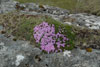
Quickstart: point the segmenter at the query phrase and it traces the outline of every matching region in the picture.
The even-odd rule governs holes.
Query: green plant
[[[72,31],[72,26],[70,26],[66,24],[64,24],[51,18],[51,17],[39,15],[29,15],[21,14],[21,16],[18,12],[14,13],[16,12],[12,13],[14,12],[8,14],[4,14],[0,15],[0,21],[1,19],[0,25],[1,23],[4,27],[7,33],[10,34],[14,35],[17,39],[25,40],[30,41],[30,43],[35,45],[36,46],[37,46],[33,37],[33,28],[37,25],[44,21],[48,22],[50,24],[54,24],[55,25],[56,33],[58,32],[60,27],[61,27],[67,32],[62,33],[65,35],[69,35],[67,36],[70,40],[70,42],[69,43],[73,46],[70,48],[65,48],[68,49],[73,49],[74,45],[74,40],[75,36],[73,32]]]
[[[34,28],[34,32],[33,35],[36,42],[37,43],[41,45],[39,46],[41,49],[42,50],[48,52],[48,53],[53,52],[63,51],[67,49],[65,48],[69,49],[67,48],[72,48],[73,46],[71,42],[74,42],[70,40],[71,39],[67,37],[73,34],[70,33],[71,34],[69,35],[66,34],[70,32],[67,31],[66,28],[62,27],[59,26],[58,31],[59,32],[54,32],[56,31],[55,26],[54,24],[48,24],[48,22],[44,22],[40,24],[35,26]]]

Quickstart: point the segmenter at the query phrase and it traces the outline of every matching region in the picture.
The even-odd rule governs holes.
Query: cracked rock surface
[[[84,13],[74,14],[70,14],[70,12],[68,10],[56,7],[45,5],[40,5],[33,3],[28,3],[20,4],[19,2],[11,0],[4,0],[6,1],[1,0],[0,9],[0,13],[7,13],[12,11],[17,10],[21,13],[35,15],[40,15],[38,14],[47,15],[53,17],[53,18],[62,22],[65,23],[72,25],[74,25],[84,27],[91,29],[100,29],[100,16],[97,16],[89,14]]]
[[[94,48],[92,52],[86,52],[86,50],[82,50],[78,48],[76,49],[71,50],[73,51],[67,51],[58,53],[46,54],[42,53],[40,49],[32,46],[33,45],[31,45],[26,41],[16,40],[18,41],[13,41],[12,38],[9,38],[8,40],[8,38],[3,35],[5,34],[0,34],[0,67],[56,67],[54,66],[59,67],[100,67],[100,50],[95,49]],[[0,29],[2,29],[2,26],[0,26]]]
[[[93,49],[93,51],[91,52],[87,52],[86,50],[82,50],[78,48],[76,48],[71,51],[67,51],[58,53],[46,54],[42,53],[40,49],[35,47],[32,45],[31,45],[26,41],[16,40],[18,41],[14,41],[12,40],[14,39],[5,37],[5,34],[0,34],[0,67],[100,67],[100,49]],[[63,23],[74,24],[77,26],[86,27],[90,29],[100,29],[100,19],[99,15],[98,17],[93,15],[83,14],[68,14],[68,12],[67,10],[63,10],[59,8],[57,8],[46,6],[39,6],[33,3],[28,3],[30,4],[20,4],[20,6],[18,5],[17,7],[19,7],[21,13],[29,14],[33,15],[34,14],[42,14],[52,16],[53,18],[63,22]],[[0,13],[6,13],[11,11],[16,10],[16,4],[18,2],[6,0],[0,0],[0,2],[4,2],[0,4]],[[88,34],[87,33],[83,36],[88,37],[89,34],[97,35],[98,33],[92,33],[88,31]],[[99,45],[99,43],[100,39],[98,38],[95,42],[97,41],[97,43],[94,43],[94,44]],[[83,30],[80,32],[84,33],[87,32],[87,30],[84,32]],[[2,28],[4,27],[0,26],[0,30],[4,29]],[[79,37],[84,35],[80,33]],[[95,38],[92,39],[90,40],[95,40]],[[88,38],[87,40],[90,41]],[[93,45],[93,42],[95,41],[93,41],[92,43]],[[97,37],[99,36],[95,36]],[[8,2],[5,2],[6,1]]]

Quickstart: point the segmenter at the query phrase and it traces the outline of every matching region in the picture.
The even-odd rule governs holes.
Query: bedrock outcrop
[[[36,48],[28,43],[27,41],[20,41],[22,40],[13,41],[12,38],[8,38],[1,34],[0,35],[0,67],[100,67],[100,50],[95,49],[94,48],[92,52],[87,52],[86,50],[82,50],[78,48],[76,49],[71,50],[73,51],[68,51],[57,53],[46,54],[42,53],[42,51],[38,48]]]
[[[42,5],[38,5],[33,3],[19,4],[18,2],[14,1],[8,1],[6,0],[6,3],[4,0],[1,0],[4,1],[0,5],[0,13],[7,13],[16,10],[20,12],[21,13],[26,14],[37,15],[41,14],[50,16],[57,20],[61,21],[61,22],[66,24],[66,23],[71,25],[75,25],[81,27],[79,30],[78,28],[74,29],[76,33],[78,39],[76,45],[78,45],[78,43],[81,47],[83,45],[81,44],[86,45],[91,45],[86,47],[90,47],[92,44],[93,50],[92,52],[88,52],[84,49],[76,48],[70,51],[68,51],[57,53],[46,54],[42,53],[42,51],[38,48],[37,48],[32,45],[28,43],[30,42],[20,40],[14,41],[12,40],[13,36],[9,38],[5,37],[5,34],[0,34],[0,67],[100,67],[100,36],[99,32],[100,26],[100,21],[99,23],[100,17],[98,16],[97,16],[86,14],[69,14],[69,11],[64,9],[61,9],[57,7],[53,7]],[[4,27],[0,26],[0,30],[4,29],[2,28]],[[84,29],[83,27],[87,28],[89,29]],[[85,40],[82,40],[83,39]]]

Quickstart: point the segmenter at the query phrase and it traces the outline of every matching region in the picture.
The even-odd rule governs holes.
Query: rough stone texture
[[[0,3],[5,2],[12,1],[10,0],[0,0]]]
[[[79,45],[83,47],[82,45],[85,45],[85,47],[90,47],[98,49],[100,49],[100,43],[99,45],[100,41],[100,32],[98,32],[100,28],[100,16],[97,16],[84,13],[76,14],[69,14],[69,11],[67,10],[56,7],[53,7],[45,5],[38,5],[34,3],[29,3],[21,4],[15,1],[8,1],[10,2],[5,2],[1,4],[2,6],[1,5],[1,10],[0,12],[2,13],[6,13],[11,11],[16,10],[20,13],[22,14],[37,15],[45,15],[50,16],[54,19],[62,22],[63,23],[71,25],[75,25],[76,27],[79,26],[81,28],[90,28],[88,29],[90,30],[84,29],[79,29],[81,30],[76,29],[77,31],[75,32],[77,36],[77,38],[79,42],[79,43],[76,44]],[[90,29],[93,29],[92,32]],[[79,33],[76,33],[77,32]]]
[[[91,15],[87,14],[70,14],[69,16],[76,19],[76,22],[78,26],[82,26],[92,29],[100,29],[100,16]]]
[[[0,8],[0,14],[3,13],[7,13],[15,10],[15,6],[17,2],[15,1],[7,0],[3,0],[5,1],[1,1]]]
[[[66,23],[72,25],[72,24],[78,26],[85,27],[91,29],[100,29],[100,17],[98,16],[93,15],[84,13],[74,14],[69,14],[69,11],[67,10],[56,7],[52,7],[45,5],[38,5],[33,3],[19,4],[19,2],[16,6],[16,10],[20,10],[21,13],[30,14],[42,14],[50,16],[57,20],[62,21],[60,22]]]
[[[28,43],[29,42],[19,40],[15,41],[12,40],[12,38],[6,38],[5,35],[1,34],[0,35],[0,67],[100,67],[100,49],[93,49],[93,51],[91,52],[87,52],[78,48],[71,51],[70,58],[67,54],[65,57],[63,52],[59,53],[46,54],[42,53],[40,49],[38,48],[36,48]],[[91,15],[88,16],[88,14],[72,14],[68,15],[68,11],[67,10],[63,10],[59,8],[55,8],[46,6],[39,5],[41,6],[32,3],[28,4],[19,4],[16,2],[9,1],[11,2],[6,2],[1,4],[0,7],[0,12],[3,13],[7,13],[7,12],[15,10],[15,9],[20,10],[21,13],[29,14],[33,15],[34,14],[42,14],[51,16],[55,19],[64,22],[64,23],[73,24],[83,27],[87,27],[91,29],[100,29],[99,28],[99,17]],[[0,30],[4,29],[2,28],[4,27],[0,26]],[[92,28],[90,24],[94,25],[93,26]],[[18,5],[15,4],[17,3]],[[99,42],[99,39],[98,40]]]
[[[79,48],[75,49],[74,49],[71,51],[67,51],[68,52],[68,53],[64,52],[56,53],[46,54],[42,53],[40,49],[35,47],[34,47],[28,43],[29,42],[19,40],[15,41],[12,40],[12,38],[9,38],[9,39],[4,36],[4,34],[0,34],[0,67],[100,67],[100,50],[93,49],[93,51],[91,52],[87,52],[84,50],[80,50]],[[4,27],[0,26],[0,30],[4,29],[2,28]],[[68,55],[68,54],[69,52],[71,54]]]
[[[57,15],[66,15],[70,12],[67,10],[56,7],[52,7],[47,5],[38,5],[34,3],[27,3],[23,4],[17,3],[16,5],[16,9],[19,10],[27,11],[30,12],[34,12],[32,11],[44,14],[48,14]]]
[[[7,38],[0,34],[0,67],[56,67],[54,66],[59,67],[100,67],[100,50],[92,50],[94,51],[90,53],[85,51],[86,50],[75,49],[71,51],[71,57],[66,56],[68,55],[64,56],[63,57],[63,53],[59,53],[45,54],[41,53],[41,50],[37,48],[32,47],[32,45],[29,45],[27,42],[23,41],[18,41],[20,40],[16,41],[17,42],[10,40],[12,39],[7,39]]]
[[[100,29],[100,17],[99,16],[91,15],[85,13],[75,14],[69,14],[69,11],[67,10],[56,7],[52,7],[47,5],[38,5],[34,3],[29,3],[21,4],[15,1],[9,1],[7,2],[2,2],[0,6],[0,13],[7,13],[11,11],[17,10],[21,12],[21,13],[28,14],[32,14],[30,15],[35,14],[42,14],[50,16],[57,20],[62,21],[60,22],[66,23],[72,25],[72,24],[78,26],[85,27],[91,29]]]

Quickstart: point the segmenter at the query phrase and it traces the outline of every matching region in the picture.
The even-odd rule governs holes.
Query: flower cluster
[[[65,47],[66,43],[67,40],[68,42],[68,38],[62,34],[58,32],[56,35],[55,31],[55,27],[52,23],[51,25],[46,22],[44,22],[39,25],[35,26],[34,31],[34,35],[33,33],[34,38],[36,41],[36,43],[39,43],[41,48],[41,50],[43,50],[49,53],[51,52],[55,52],[62,51],[61,47]]]

